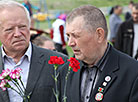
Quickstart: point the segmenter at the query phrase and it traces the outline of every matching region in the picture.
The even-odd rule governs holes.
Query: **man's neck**
[[[96,58],[91,61],[93,62],[87,62],[83,61],[88,64],[89,67],[91,67],[95,65],[97,62],[98,64],[98,62],[103,56],[106,50],[108,45],[107,44],[106,42],[104,45],[103,43],[103,45],[99,53],[100,53]]]
[[[7,56],[11,57],[14,61],[16,63],[18,63],[23,55],[24,55],[27,49],[23,50],[25,51],[20,51],[16,52],[18,51],[10,52],[4,50],[4,52],[5,52]]]

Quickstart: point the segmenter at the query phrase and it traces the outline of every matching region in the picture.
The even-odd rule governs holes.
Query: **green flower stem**
[[[23,102],[30,102],[30,99],[26,96],[23,97]]]
[[[67,83],[68,77],[70,73],[71,67],[69,65],[68,71],[66,75],[65,80],[64,92],[63,97],[63,101],[66,102],[67,98],[66,95]]]
[[[19,92],[13,88],[11,86],[11,90],[12,89],[18,93],[23,99],[23,102],[30,102],[29,98],[27,97],[29,96],[25,96],[24,92],[26,91],[23,91],[23,90],[17,81],[13,80],[12,81],[16,87],[17,87],[20,92]],[[22,81],[19,79],[21,81],[24,88],[25,90],[25,88]]]
[[[24,96],[24,98],[23,98],[23,102],[30,102],[30,98],[28,97],[29,95],[28,96]],[[23,86],[24,92],[25,93],[26,90],[24,85],[21,79],[21,77],[19,78],[20,82],[22,85]],[[25,95],[25,94],[24,94]]]
[[[8,82],[7,82],[5,86],[6,88],[10,88],[16,92],[21,96],[21,94],[16,90],[12,87],[11,86]]]
[[[24,96],[24,93],[18,82],[17,82],[14,80],[10,81],[17,87],[21,94],[21,97]]]
[[[20,94],[22,93],[20,93],[12,87],[9,87],[16,92],[23,98],[24,97]]]
[[[26,90],[24,85],[21,79],[21,76],[19,79],[24,89],[24,92]]]
[[[30,102],[30,98],[29,97],[31,96],[27,95],[29,96],[24,96],[23,101],[24,102]],[[21,84],[22,84],[24,90],[24,94],[26,90],[24,85],[21,79],[21,76],[19,79]]]
[[[56,93],[55,91],[56,102],[59,102],[59,94],[57,86],[57,78],[58,76],[56,71],[58,67],[58,65],[56,63],[54,66],[54,75],[55,79],[54,77],[55,83]]]
[[[24,90],[23,89],[20,85],[17,80],[14,80],[17,85],[18,85],[22,92],[23,93],[26,91]]]

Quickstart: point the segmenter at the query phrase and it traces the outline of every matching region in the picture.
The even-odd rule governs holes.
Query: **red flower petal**
[[[69,65],[73,70],[75,72],[79,71],[77,70],[80,69],[79,63],[80,65],[79,61],[72,57],[66,61],[69,61],[70,63]]]
[[[49,61],[47,62],[50,64],[56,64],[61,65],[59,64],[64,64],[64,62],[62,58],[63,57],[51,56]]]

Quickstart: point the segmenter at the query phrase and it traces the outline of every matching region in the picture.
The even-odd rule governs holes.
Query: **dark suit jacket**
[[[32,55],[31,59],[30,68],[28,79],[27,86],[27,91],[25,92],[29,93],[32,92],[31,97],[31,102],[54,102],[55,97],[54,96],[52,88],[54,88],[54,79],[53,81],[52,75],[54,74],[53,69],[54,71],[53,65],[48,64],[48,60],[50,59],[50,56],[62,56],[62,57],[65,61],[66,57],[66,56],[59,54],[59,53],[44,49],[40,48],[37,47],[33,45],[32,50]],[[0,102],[9,102],[8,92],[6,91],[3,92],[0,88]],[[0,72],[2,71],[3,67],[3,65],[1,57],[0,58]],[[0,52],[1,54],[1,50]]]
[[[133,55],[133,46],[134,34],[134,30],[133,26],[134,22],[133,22],[132,18],[122,23],[119,28],[117,34],[115,44],[115,48],[116,48],[121,51],[131,56]]]
[[[104,89],[103,94],[103,100],[99,102],[138,102],[138,62],[130,57],[118,51],[111,47],[109,51],[109,58],[98,80],[94,90],[93,91],[91,95],[90,100],[89,102],[98,102],[95,100],[95,96],[98,92],[98,88],[101,87]],[[81,68],[78,72],[71,72],[68,79],[67,88],[67,102],[81,102],[80,87],[81,82],[80,77],[81,76],[82,64],[81,65],[80,64]],[[61,81],[60,85],[61,91],[61,97],[63,93],[63,90],[64,82],[63,82],[65,74],[66,74],[66,70],[61,70],[62,75],[61,75],[60,79]],[[111,79],[108,83],[107,81],[107,86],[103,87],[105,86],[102,85],[104,81],[105,83],[105,77],[110,75]]]

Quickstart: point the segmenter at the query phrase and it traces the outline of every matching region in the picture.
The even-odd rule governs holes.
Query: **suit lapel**
[[[69,77],[72,77],[71,82],[71,84],[69,81],[70,85],[69,83],[70,87],[69,85],[68,88],[70,92],[70,98],[71,96],[70,100],[71,98],[71,102],[81,102],[80,98],[81,100],[80,89],[80,83],[81,85],[80,80],[80,76],[82,67],[82,63],[80,63],[80,70],[77,71],[79,72],[74,72],[73,71],[74,75]]]
[[[9,102],[9,100],[8,91],[6,90],[7,91],[3,91],[0,87],[0,97],[2,97],[4,101],[2,102]],[[2,57],[1,48],[0,50],[0,73],[2,73],[2,71],[4,68],[2,61]],[[0,82],[1,84],[1,80]]]
[[[44,64],[43,64],[45,60],[44,59],[44,54],[40,53],[35,46],[31,47],[33,48],[32,52],[32,56],[31,61],[29,73],[28,80],[26,88],[26,94],[34,93],[33,92],[33,90],[40,76],[40,74]]]
[[[111,51],[109,53],[109,58],[105,66],[105,67],[102,72],[96,85],[95,90],[94,88],[92,95],[91,93],[91,98],[89,102],[95,102],[96,101],[95,98],[96,94],[100,91],[98,91],[99,87],[103,88],[104,89],[102,93],[103,95],[103,99],[104,97],[104,93],[105,95],[107,91],[108,93],[108,90],[111,86],[112,88],[112,85],[115,81],[117,77],[115,73],[119,68],[118,65],[118,57],[115,52],[113,48],[111,48]],[[106,81],[106,79],[104,78],[109,77],[112,79]],[[103,84],[103,82],[106,82],[107,84],[105,87]]]
[[[2,71],[4,68],[2,62],[2,58],[1,47],[0,49],[0,73],[2,73]]]

